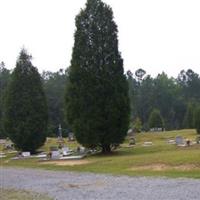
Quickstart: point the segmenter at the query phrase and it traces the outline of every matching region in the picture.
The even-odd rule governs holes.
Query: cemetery
[[[0,147],[1,164],[5,167],[8,166],[15,167],[13,166],[32,168],[37,168],[59,170],[102,173],[121,174],[133,176],[137,175],[146,176],[159,176],[182,177],[187,177],[200,178],[200,159],[199,155],[200,147],[198,138],[194,130],[188,130],[161,132],[158,134],[153,134],[152,132],[146,133],[137,133],[126,138],[125,142],[118,147],[109,155],[103,156],[99,150],[94,151],[84,148],[74,140],[69,142],[69,138],[63,138],[61,144],[59,138],[48,138],[44,146],[40,149],[36,155],[31,155],[30,152],[17,152],[13,149],[4,149],[7,141],[1,142]],[[187,144],[187,140],[190,140],[190,145]]]
[[[200,181],[200,76],[198,67],[200,60],[195,51],[200,43],[197,21],[200,12],[196,3],[177,2],[169,3],[130,1],[84,0],[67,2],[45,1],[41,3],[31,0],[28,4],[24,1],[10,4],[6,0],[2,2],[3,33],[0,57],[0,193],[0,199],[5,200],[37,199],[50,200],[51,197],[57,200],[70,199],[80,200],[133,199],[147,200],[152,199],[169,199],[200,200],[200,190],[196,186]]]

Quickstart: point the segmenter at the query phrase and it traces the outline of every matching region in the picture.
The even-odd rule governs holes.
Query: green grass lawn
[[[14,166],[19,167],[23,167],[40,168],[52,170],[66,170],[83,172],[106,173],[117,175],[144,176],[158,176],[177,177],[181,177],[200,178],[200,145],[196,144],[189,147],[177,147],[176,145],[168,144],[167,141],[169,139],[174,139],[178,135],[194,140],[197,136],[195,130],[182,130],[180,131],[174,131],[159,133],[143,133],[137,134],[136,139],[136,146],[128,148],[128,139],[122,144],[120,148],[115,151],[110,155],[105,155],[99,154],[87,157],[83,160],[88,162],[80,165],[68,166],[59,166],[55,164],[44,164],[36,159],[14,160],[9,160],[9,158],[1,159],[1,165],[5,167]],[[56,139],[51,138],[48,141],[42,149],[48,150],[49,146],[56,145]],[[65,141],[66,145],[70,146],[70,147],[75,149],[77,145],[75,142],[69,142]],[[153,142],[153,146],[145,147],[141,144],[148,141]],[[13,155],[9,155],[10,157]]]
[[[1,188],[0,191],[1,196],[1,200],[53,200],[45,195],[42,195],[37,193],[26,191],[17,190],[11,189],[5,189]]]

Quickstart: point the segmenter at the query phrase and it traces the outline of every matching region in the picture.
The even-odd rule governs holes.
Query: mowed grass
[[[1,196],[1,200],[52,200],[52,198],[47,197],[49,196],[39,194],[34,192],[18,190],[10,189],[5,189],[1,188],[0,191]]]
[[[156,176],[179,177],[200,178],[200,145],[196,144],[189,147],[177,147],[176,145],[168,144],[167,140],[171,139],[175,139],[176,135],[180,135],[184,138],[187,138],[191,140],[195,141],[197,135],[195,130],[183,130],[179,131],[174,131],[159,133],[141,133],[136,135],[136,146],[129,148],[128,145],[129,141],[127,137],[126,141],[121,145],[121,147],[109,155],[96,154],[83,159],[89,161],[86,163],[72,166],[68,166],[69,161],[64,161],[67,163],[59,167],[56,163],[49,163],[44,165],[42,162],[38,162],[38,159],[10,160],[7,158],[1,160],[2,166],[8,167],[11,166],[23,167],[40,168],[52,170],[66,170],[82,172],[105,173],[116,175],[143,176]],[[47,150],[49,146],[56,145],[56,139],[50,138],[43,148]],[[66,145],[70,146],[73,150],[79,145],[74,142],[70,142],[65,141]],[[153,143],[153,145],[147,147],[143,146],[143,143],[149,141]]]

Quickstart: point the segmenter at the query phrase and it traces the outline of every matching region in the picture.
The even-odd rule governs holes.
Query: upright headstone
[[[133,129],[129,129],[127,132],[127,135],[130,136],[134,136],[134,132]]]
[[[69,134],[68,132],[68,141],[74,141],[74,135],[71,131]]]
[[[51,151],[51,159],[59,159],[60,157],[60,152],[58,151]]]
[[[180,145],[184,144],[184,141],[182,136],[176,136],[175,142],[176,140],[176,145]]]
[[[62,151],[63,156],[65,156],[69,155],[70,152],[68,151],[70,151],[68,147],[64,147],[63,146]]]
[[[130,140],[129,145],[132,146],[130,145],[135,145],[136,143],[136,141],[134,137],[130,138]]]
[[[200,144],[200,136],[197,136],[196,139],[196,143],[199,144]]]
[[[62,131],[61,124],[59,124],[58,133],[59,140],[60,139],[62,139]]]

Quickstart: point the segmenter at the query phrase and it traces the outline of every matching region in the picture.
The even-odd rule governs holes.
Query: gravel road
[[[64,172],[40,170],[28,169],[21,169],[7,168],[7,169],[0,167],[0,183],[2,188],[11,188],[29,190],[48,195],[56,200],[107,200],[111,199],[116,200],[200,200],[200,180],[186,179],[150,178],[143,177],[139,178],[123,176],[118,176],[102,175],[87,173],[82,173]]]

